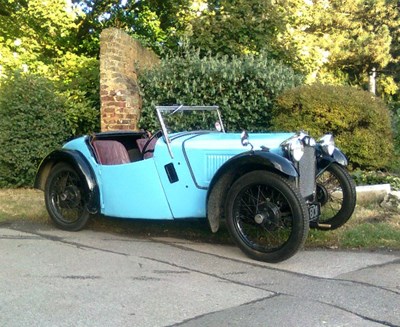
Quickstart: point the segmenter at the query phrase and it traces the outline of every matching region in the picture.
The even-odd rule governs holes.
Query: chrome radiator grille
[[[301,193],[304,198],[307,198],[313,194],[315,190],[316,184],[316,160],[315,151],[314,147],[309,146],[305,146],[304,150],[304,154],[303,156],[298,164],[298,169],[300,177],[299,178],[299,188]]]

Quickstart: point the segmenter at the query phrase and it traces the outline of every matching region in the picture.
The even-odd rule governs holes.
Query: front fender
[[[281,156],[271,152],[263,151],[248,151],[235,156],[222,165],[214,177],[213,180],[217,179],[223,174],[234,167],[251,166],[263,166],[279,172],[285,175],[292,177],[298,177],[298,173],[296,169],[291,161]],[[213,181],[210,183],[213,184]]]
[[[237,178],[242,175],[253,170],[265,169],[277,172],[288,177],[294,178],[298,177],[298,172],[291,162],[287,159],[274,153],[263,151],[250,151],[248,152],[242,153],[232,158],[219,168],[211,181],[208,191],[207,198],[207,216],[210,227],[213,233],[217,232],[219,228],[220,217],[224,215],[224,205],[228,189]]]
[[[284,174],[285,175],[292,177],[299,177],[298,172],[291,161],[281,156],[274,153],[263,151],[256,151],[255,150],[254,155],[260,158],[260,163],[265,163],[266,166],[272,167],[276,170]]]
[[[100,203],[100,194],[98,184],[93,169],[88,161],[81,152],[74,150],[63,150],[56,150],[52,152],[42,160],[37,172],[34,184],[34,188],[36,188],[44,191],[46,182],[52,168],[55,164],[62,162],[70,164],[77,172],[81,179],[85,181],[84,185],[85,189],[85,193],[87,197],[88,209],[90,213],[95,213],[98,211]]]
[[[209,192],[220,178],[225,175],[231,171],[237,172],[244,169],[248,171],[256,169],[260,169],[264,167],[273,171],[276,171],[288,177],[292,177],[296,178],[299,176],[296,169],[291,161],[281,156],[271,152],[263,151],[249,151],[237,155],[233,157],[226,162],[220,167],[211,180],[209,188]]]
[[[321,153],[317,160],[317,176],[318,176],[323,172],[333,163],[337,163],[341,165],[342,166],[347,166],[348,164],[348,160],[347,158],[342,151],[337,148],[336,147],[332,155],[333,156],[330,156],[326,154],[321,151]]]

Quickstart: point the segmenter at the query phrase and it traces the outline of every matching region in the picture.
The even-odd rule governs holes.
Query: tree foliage
[[[310,81],[321,80],[335,80],[340,72],[344,74],[344,81],[361,83],[368,78],[368,73],[374,68],[380,71],[395,59],[392,50],[398,44],[400,20],[397,1],[389,0],[357,0],[353,1],[331,0],[322,1],[294,1],[294,5],[285,7],[285,14],[287,18],[287,27],[281,38],[283,44],[293,51],[291,61],[298,67],[303,67],[309,75]]]
[[[144,0],[134,1],[130,0],[126,1],[118,0],[75,0],[74,2],[83,8],[85,12],[85,16],[82,20],[79,27],[78,37],[85,46],[86,50],[93,55],[97,55],[98,51],[98,40],[102,29],[109,27],[115,27],[120,28],[154,50],[159,53],[164,49],[176,48],[180,39],[186,34],[187,23],[192,15],[192,8],[193,0]]]
[[[400,18],[397,0],[357,0],[353,1],[333,0],[245,0],[219,0],[216,5],[209,5],[207,9],[191,22],[193,34],[189,37],[192,44],[198,46],[206,52],[232,54],[268,52],[270,56],[280,59],[308,76],[308,82],[321,81],[336,83],[364,84],[368,79],[368,73],[374,68],[381,72],[381,80],[387,87],[380,91],[388,93],[396,91],[393,80],[388,73],[383,74],[382,69],[395,60],[394,52],[399,43],[400,28]]]
[[[238,0],[232,1],[226,0],[222,0],[213,2],[196,17],[192,20],[191,25],[192,32],[189,38],[192,45],[200,48],[204,52],[209,52],[215,54],[220,53],[230,55],[238,55],[252,53],[268,52],[270,57],[285,58],[285,52],[277,46],[277,39],[280,33],[284,32],[284,26],[280,12],[274,0]]]
[[[0,64],[3,73],[17,69],[45,74],[48,72],[48,65],[51,65],[55,58],[59,57],[71,50],[75,41],[74,34],[77,30],[77,25],[75,21],[77,18],[77,12],[72,9],[68,4],[66,0],[46,0],[46,7],[41,0],[25,0],[14,1],[10,0],[5,3],[0,12]]]
[[[203,56],[209,53],[216,54],[239,55],[251,53],[267,52],[269,57],[278,59],[307,75],[309,82],[344,83],[365,86],[372,67],[379,71],[379,91],[386,96],[395,94],[398,71],[395,60],[398,55],[400,28],[398,0],[357,0],[353,1],[331,0],[212,0],[204,1],[186,0],[72,0],[73,6],[65,0],[48,0],[44,7],[41,0],[3,0],[0,12],[0,63],[3,67],[24,65],[41,67],[55,57],[59,57],[68,51],[76,54],[97,57],[99,48],[99,35],[102,29],[112,26],[121,28],[159,53],[165,53],[166,49],[177,49],[186,43],[201,49]]]

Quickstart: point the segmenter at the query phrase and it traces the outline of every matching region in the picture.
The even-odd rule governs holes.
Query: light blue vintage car
[[[332,136],[327,134],[317,142],[305,133],[226,133],[219,109],[215,106],[157,106],[155,110],[160,124],[160,130],[150,136],[148,132],[109,132],[79,137],[68,142],[60,149],[49,154],[40,165],[34,187],[44,190],[46,207],[53,222],[60,228],[72,231],[80,230],[86,225],[91,214],[99,213],[106,216],[139,219],[169,219],[202,218],[208,220],[212,232],[217,232],[221,222],[225,222],[232,237],[239,247],[251,258],[268,262],[278,262],[293,256],[305,242],[310,227],[326,230],[338,228],[348,220],[353,212],[356,200],[354,183],[344,168],[347,164],[346,157],[335,146]]]

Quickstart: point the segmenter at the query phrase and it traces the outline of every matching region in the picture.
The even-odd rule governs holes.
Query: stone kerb
[[[122,130],[137,130],[141,109],[141,100],[137,80],[136,63],[141,67],[150,67],[158,63],[159,59],[152,51],[145,48],[137,41],[133,39],[123,31],[115,28],[109,28],[102,31],[100,38],[100,87],[101,109],[101,131]]]

